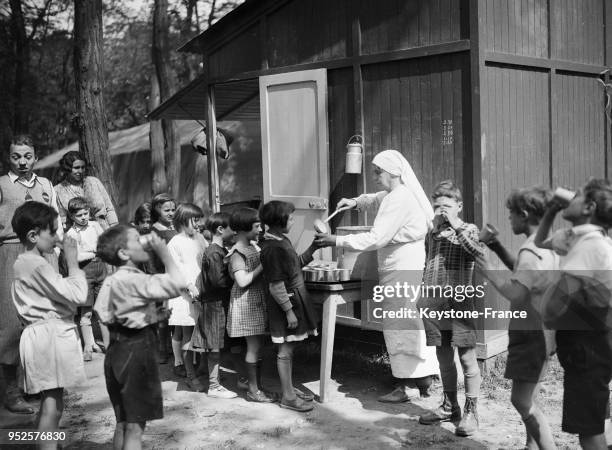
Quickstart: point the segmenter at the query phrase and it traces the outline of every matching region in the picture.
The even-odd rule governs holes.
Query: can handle
[[[348,145],[355,142],[350,142],[355,138],[357,142],[358,143],[362,145],[363,145],[363,137],[360,135],[354,135],[350,137],[347,143],[347,145]]]

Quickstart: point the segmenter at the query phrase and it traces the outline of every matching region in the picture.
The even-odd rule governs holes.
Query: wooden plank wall
[[[554,95],[552,113],[553,140],[552,153],[552,186],[565,185],[575,188],[581,186],[590,176],[601,177],[606,177],[605,127],[610,125],[605,122],[604,105],[601,85],[592,77],[579,76],[575,74],[558,74],[554,80],[553,89]]]
[[[415,59],[367,66],[363,67],[363,80],[366,165],[370,171],[373,155],[385,149],[397,149],[408,159],[427,193],[431,192],[436,183],[445,179],[453,179],[459,186],[463,185],[463,160],[464,140],[463,127],[464,105],[463,95],[467,88],[467,56],[458,54]],[[443,140],[443,121],[453,127],[452,143],[448,136]],[[374,190],[371,171],[367,173],[367,192]]]
[[[221,48],[210,55],[209,63],[210,69],[210,76],[216,76],[260,69],[261,65],[262,57],[260,49],[260,26],[257,24],[250,27],[234,39],[231,40]]]
[[[550,148],[548,122],[549,124],[549,109],[548,74],[542,71],[529,71],[497,66],[487,66],[481,78],[481,93],[483,101],[482,131],[483,221],[493,223],[500,231],[502,240],[517,249],[523,237],[516,238],[512,234],[505,205],[505,201],[511,189],[539,184],[549,185],[549,152]]]
[[[604,10],[603,5],[605,0],[555,0],[550,2],[551,20],[551,58],[591,64],[604,64]]]
[[[359,5],[363,39],[362,54],[368,54],[417,47],[456,40],[467,37],[461,35],[460,12],[461,2],[454,0],[385,0],[381,1],[361,0]]]
[[[484,20],[482,46],[484,52],[495,52],[508,54],[504,65],[486,58],[481,77],[481,93],[483,152],[483,178],[487,185],[483,215],[484,219],[507,223],[503,200],[511,188],[526,186],[537,182],[551,186],[564,185],[579,186],[590,176],[606,176],[605,138],[606,132],[603,90],[597,80],[596,66],[604,64],[606,42],[604,34],[604,0],[488,0],[480,2]],[[555,61],[585,64],[589,73],[580,73],[578,68],[570,72]],[[517,246],[518,241],[511,236],[509,227],[502,224],[502,237]],[[512,59],[512,55],[534,57],[533,64],[528,60]],[[540,65],[541,60],[551,61]]]
[[[354,115],[353,75],[351,67],[328,71],[328,125],[330,188],[330,208],[334,209],[338,201],[344,197],[353,197],[359,195],[357,191],[357,179],[360,175],[345,174],[345,165],[346,145],[350,136],[355,132]],[[356,213],[352,215],[346,213],[332,220],[332,226],[357,224],[358,217]]]
[[[286,2],[265,16],[265,26],[256,23],[230,40],[212,53],[210,60],[211,77],[216,77],[265,68],[274,68],[325,61],[332,61],[360,54],[367,55],[449,42],[467,38],[467,32],[461,21],[465,0],[334,0],[332,4],[326,0],[295,0]],[[359,17],[361,40],[361,48],[352,48],[352,19]]]
[[[525,56],[542,57],[548,57],[548,0],[486,0],[480,2],[480,14],[485,21],[484,34],[481,38],[482,49]]]
[[[591,176],[606,176],[606,123],[604,114],[603,91],[596,78],[605,62],[605,17],[604,0],[479,0],[482,24],[481,46],[481,140],[483,191],[483,222],[493,222],[500,230],[500,238],[515,253],[524,238],[513,236],[507,218],[505,200],[511,189],[541,184],[552,187],[559,185],[580,186]],[[505,301],[493,294],[487,301],[500,307]],[[499,331],[485,331],[485,341],[489,342]],[[494,326],[501,330],[504,321],[497,321]]]
[[[326,0],[310,0],[306,1],[294,1],[290,2],[267,17],[267,35],[266,39],[268,52],[267,58],[270,67],[275,67],[335,59],[347,56],[347,44],[350,34],[350,29],[348,20],[350,0],[334,0],[333,6]]]

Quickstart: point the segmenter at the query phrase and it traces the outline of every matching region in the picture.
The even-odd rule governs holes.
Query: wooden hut
[[[262,157],[260,185],[252,188],[266,200],[274,198],[289,199],[304,212],[303,233],[308,220],[334,206],[339,199],[374,190],[369,169],[373,154],[388,147],[398,149],[407,157],[428,192],[441,179],[454,179],[464,191],[464,218],[478,225],[491,221],[501,230],[501,238],[516,250],[519,240],[511,236],[504,201],[511,188],[537,184],[578,186],[590,176],[608,177],[610,132],[605,113],[606,98],[602,84],[612,56],[612,7],[603,0],[249,0],[181,48],[203,56],[204,73],[153,112],[151,118],[206,119],[209,131],[221,120],[251,120],[261,122]],[[480,333],[479,358],[487,358],[504,350],[507,342],[503,322]],[[361,175],[345,174],[346,141],[355,133],[364,136],[364,170]],[[215,158],[209,158],[212,207],[219,204]],[[333,226],[367,224],[372,219],[353,213],[333,221]],[[376,327],[365,308],[355,323],[367,328]],[[504,302],[496,297],[487,300],[494,305]],[[209,135],[210,146],[214,145],[213,132]]]

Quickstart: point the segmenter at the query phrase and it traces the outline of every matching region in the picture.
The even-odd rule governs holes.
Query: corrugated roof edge
[[[198,86],[203,82],[205,82],[205,75],[198,75],[197,77],[169,98],[163,102],[156,108],[152,111],[146,115],[147,120],[156,120],[161,118],[161,114],[179,98],[181,98],[187,93]]]

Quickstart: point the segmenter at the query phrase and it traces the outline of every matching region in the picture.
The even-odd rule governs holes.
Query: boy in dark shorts
[[[97,251],[98,256],[107,263],[119,267],[117,271],[106,279],[103,284],[94,309],[102,321],[108,325],[111,333],[110,342],[104,364],[104,369],[108,393],[115,412],[117,423],[113,443],[115,449],[140,448],[146,421],[163,418],[162,390],[155,350],[158,345],[156,322],[166,313],[157,309],[156,302],[179,296],[186,287],[186,282],[177,265],[171,257],[163,240],[155,234],[144,244],[155,252],[165,266],[166,274],[147,275],[137,267],[149,260],[149,254],[141,242],[138,231],[131,226],[117,225],[108,229],[99,237]]]
[[[588,182],[565,207],[558,202],[552,202],[545,214],[535,237],[535,243],[538,247],[551,249],[560,255],[559,276],[544,295],[542,303],[542,317],[545,324],[556,331],[557,352],[559,361],[564,370],[564,383],[562,428],[565,432],[578,434],[582,448],[597,449],[607,449],[605,435],[605,420],[609,415],[609,383],[612,377],[612,319],[612,243],[606,232],[612,225],[612,185],[608,180],[594,179]],[[562,209],[562,217],[572,223],[572,228],[559,230],[546,239],[556,215]]]
[[[439,183],[435,188],[432,196],[434,212],[434,228],[428,232],[425,243],[426,257],[423,283],[428,295],[422,295],[418,303],[418,307],[433,310],[474,310],[474,299],[456,295],[452,298],[440,297],[435,290],[440,286],[444,291],[449,286],[465,289],[473,284],[473,277],[475,258],[483,254],[484,246],[479,240],[479,231],[476,225],[467,223],[459,218],[459,214],[462,210],[462,199],[461,190],[451,181],[447,180]],[[444,318],[440,320],[428,317],[423,319],[428,346],[436,346],[436,353],[439,364],[444,393],[442,403],[437,409],[420,416],[419,423],[427,425],[449,420],[454,421],[461,419],[455,431],[459,436],[469,436],[478,430],[479,423],[476,407],[480,386],[481,378],[476,356],[476,325],[473,319]],[[463,418],[457,398],[457,372],[454,360],[454,347],[457,347],[459,357],[464,373],[466,402]]]

